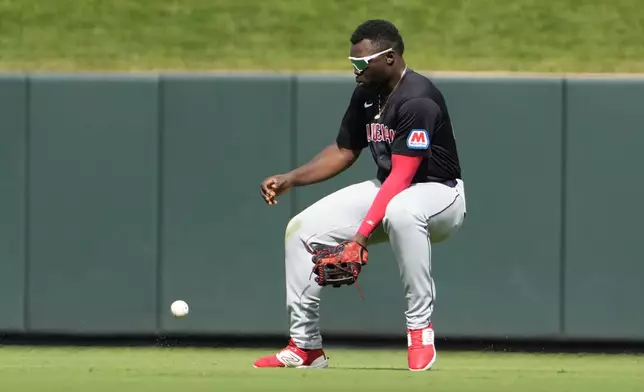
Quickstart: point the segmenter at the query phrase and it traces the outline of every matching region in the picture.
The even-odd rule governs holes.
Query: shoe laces
[[[423,343],[422,334],[422,330],[417,330],[419,331],[411,331],[409,332],[410,336],[410,340],[411,344],[410,343],[410,348],[419,348],[424,347]]]

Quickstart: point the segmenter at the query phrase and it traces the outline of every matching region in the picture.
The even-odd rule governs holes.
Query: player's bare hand
[[[276,197],[287,192],[292,186],[292,181],[289,175],[285,174],[280,174],[269,177],[263,181],[260,187],[260,193],[268,205],[272,205],[277,204]]]

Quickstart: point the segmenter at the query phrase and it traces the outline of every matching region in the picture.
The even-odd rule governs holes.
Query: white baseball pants
[[[407,304],[405,315],[407,327],[411,329],[423,328],[429,324],[435,302],[435,288],[431,270],[431,244],[443,241],[451,235],[462,225],[466,211],[466,205],[463,180],[457,180],[455,187],[439,183],[424,183],[414,184],[394,197],[389,203],[382,224],[373,232],[368,245],[389,241],[398,264]],[[353,236],[367,213],[380,187],[379,180],[370,180],[343,188],[319,200],[291,219],[287,226],[285,238],[285,255],[287,302],[287,311],[290,322],[290,336],[300,348],[311,349],[322,347],[322,339],[318,324],[321,287],[310,277],[312,269],[311,255],[305,249],[302,241],[332,246]]]

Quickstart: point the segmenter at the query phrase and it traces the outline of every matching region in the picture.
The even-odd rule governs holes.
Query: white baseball
[[[189,307],[188,305],[185,301],[179,300],[173,302],[171,306],[171,310],[172,314],[176,317],[182,317],[186,316],[189,312]]]

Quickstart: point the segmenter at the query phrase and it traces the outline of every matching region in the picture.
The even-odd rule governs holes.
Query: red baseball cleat
[[[422,371],[431,369],[436,360],[437,356],[434,344],[434,336],[433,325],[431,324],[425,328],[414,330],[408,330],[408,366],[410,371]]]
[[[254,368],[277,368],[281,367],[300,368],[328,368],[328,359],[322,349],[304,350],[297,347],[291,338],[288,345],[277,354],[263,357],[254,362]]]

